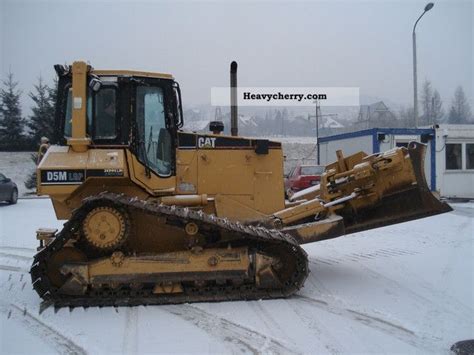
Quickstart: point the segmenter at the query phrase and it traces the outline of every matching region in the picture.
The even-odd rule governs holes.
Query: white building
[[[417,141],[427,144],[427,149],[425,160],[425,174],[430,188],[439,192],[442,197],[474,198],[474,125],[441,125],[434,128],[409,129],[403,128],[376,128],[319,138],[321,164],[327,164],[336,160],[336,150],[342,150],[345,156],[361,151],[371,154],[388,150],[398,146],[406,146],[411,141]]]
[[[442,196],[453,197],[457,197],[474,198],[474,125],[440,125],[436,129],[436,170],[437,174],[436,179],[436,187]]]

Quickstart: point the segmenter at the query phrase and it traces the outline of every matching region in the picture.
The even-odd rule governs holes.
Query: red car
[[[320,179],[325,169],[325,166],[313,165],[298,165],[292,169],[285,179],[285,191],[287,196],[290,197],[293,193],[317,184],[319,184]]]

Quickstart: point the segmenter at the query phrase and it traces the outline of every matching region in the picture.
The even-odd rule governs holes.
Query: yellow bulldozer
[[[180,87],[170,74],[121,70],[96,70],[84,62],[78,61],[70,65],[55,65],[59,77],[56,110],[57,134],[37,168],[37,190],[40,195],[49,195],[58,219],[67,220],[61,231],[44,228],[37,230],[39,246],[30,271],[34,288],[42,299],[57,307],[134,305],[210,301],[266,299],[291,296],[302,287],[309,271],[307,255],[300,245],[450,211],[450,207],[436,198],[427,187],[423,170],[425,145],[414,142],[408,146],[369,156],[362,152],[346,157],[338,150],[337,161],[327,166],[319,184],[294,195],[290,201],[284,199],[282,143],[264,139],[238,137],[236,94],[236,62],[231,65],[231,135],[222,135],[222,122],[211,122],[209,133],[184,132]]]

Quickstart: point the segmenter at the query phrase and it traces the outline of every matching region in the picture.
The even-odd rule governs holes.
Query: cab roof
[[[127,70],[92,70],[91,73],[96,75],[99,76],[123,76],[146,77],[163,79],[167,79],[174,80],[174,77],[170,74],[139,71]]]

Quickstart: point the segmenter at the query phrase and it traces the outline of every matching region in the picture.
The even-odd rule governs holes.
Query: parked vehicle
[[[288,197],[292,195],[294,192],[299,191],[314,185],[318,184],[323,173],[325,168],[324,166],[316,165],[298,165],[294,168],[293,168],[285,179],[285,191]]]
[[[5,201],[9,203],[10,204],[15,204],[17,203],[18,195],[18,190],[17,186],[12,180],[1,173],[0,174],[0,201]]]

